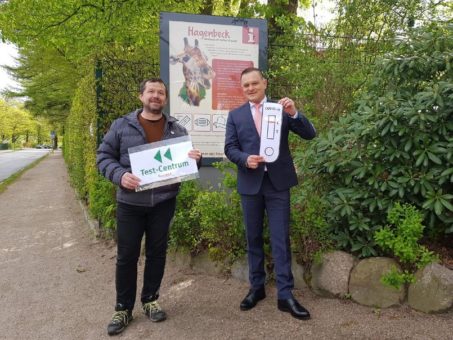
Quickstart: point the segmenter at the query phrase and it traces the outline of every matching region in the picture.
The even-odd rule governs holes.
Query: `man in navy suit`
[[[263,238],[263,223],[265,210],[268,218],[272,252],[275,266],[276,282],[278,293],[278,307],[281,311],[288,312],[293,316],[299,319],[310,319],[310,313],[298,303],[292,294],[294,283],[291,267],[291,258],[289,234],[290,204],[290,187],[297,185],[297,177],[288,143],[289,130],[305,139],[313,139],[317,133],[311,123],[301,112],[297,110],[293,101],[286,97],[278,101],[283,107],[279,156],[275,162],[265,163],[264,158],[259,155],[260,145],[260,126],[263,104],[268,100],[265,93],[267,86],[267,81],[260,70],[256,68],[246,68],[241,75],[241,85],[244,95],[249,101],[228,113],[224,151],[228,159],[237,165],[238,169],[237,185],[241,199],[246,231],[249,270],[250,290],[239,306],[241,310],[248,310],[252,308],[261,300],[265,298],[265,280]]]

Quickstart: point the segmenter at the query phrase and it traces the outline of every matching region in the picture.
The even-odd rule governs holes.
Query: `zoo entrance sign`
[[[241,105],[246,101],[240,86],[240,74],[246,67],[257,67],[263,70],[267,70],[267,22],[262,19],[251,19],[161,12],[160,17],[160,55],[161,77],[169,86],[169,113],[176,118],[188,131],[195,147],[201,150],[206,161],[216,161],[224,157],[224,141],[227,117],[229,111]]]

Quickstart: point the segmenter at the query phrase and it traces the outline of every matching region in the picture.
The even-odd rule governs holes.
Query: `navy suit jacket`
[[[224,151],[228,159],[237,165],[238,169],[237,184],[239,194],[252,195],[257,194],[260,189],[264,173],[264,162],[256,169],[250,169],[245,166],[249,155],[259,155],[260,145],[260,137],[256,129],[252,115],[249,102],[245,104],[229,112],[227,122]],[[294,119],[290,117],[284,111],[283,115],[279,156],[275,162],[266,164],[268,175],[270,180],[277,191],[287,190],[293,186],[297,185],[297,177],[292,157],[289,149],[288,140],[289,131],[293,132],[305,139],[311,139],[316,136],[316,132],[313,126],[309,120],[299,112],[298,118]]]

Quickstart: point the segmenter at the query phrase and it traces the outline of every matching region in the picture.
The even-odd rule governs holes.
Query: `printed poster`
[[[184,21],[184,15],[179,15],[177,20],[168,20],[168,71],[170,115],[178,119],[180,124],[186,128],[191,136],[195,148],[200,149],[206,158],[224,158],[223,150],[227,117],[229,111],[243,104],[246,100],[242,93],[240,85],[240,74],[247,67],[264,67],[260,63],[260,51],[264,37],[260,36],[268,32],[262,28],[263,20],[253,19],[254,25],[251,20],[232,24],[233,18],[208,16],[186,15],[192,20]],[[202,18],[206,19],[199,22],[195,21]],[[208,17],[210,22],[205,22]]]

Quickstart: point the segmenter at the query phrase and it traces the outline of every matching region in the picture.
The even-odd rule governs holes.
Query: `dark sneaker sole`
[[[144,313],[150,321],[155,322],[161,322],[166,320],[167,319],[167,315],[165,313],[162,317],[154,319],[150,317],[150,315],[146,312],[144,310],[143,314]]]
[[[112,331],[108,331],[108,335],[111,336],[117,335],[121,333],[125,330],[126,327],[124,327],[118,330]]]
[[[114,330],[110,331],[107,327],[107,332],[109,336],[112,336],[117,335],[123,332],[127,327],[133,319],[132,316],[129,321],[126,325],[119,329]]]
[[[148,317],[149,320],[153,322],[161,322],[166,320],[167,319],[166,315],[165,317],[157,319],[152,319]]]

